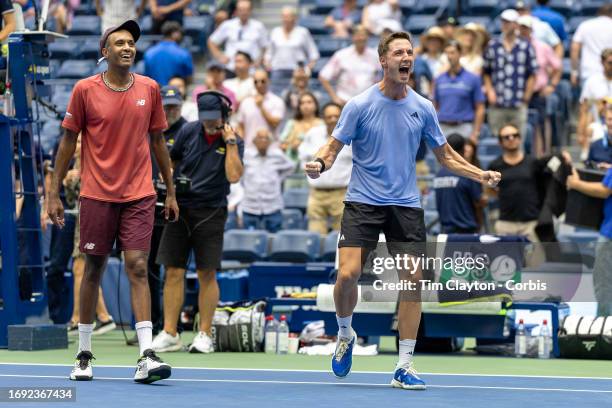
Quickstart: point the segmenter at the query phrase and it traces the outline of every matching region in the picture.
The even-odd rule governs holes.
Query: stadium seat
[[[140,61],[136,63],[134,67],[133,72],[140,75],[144,75],[145,71],[145,65],[144,60],[140,60]]]
[[[96,9],[93,1],[91,2],[83,1],[74,11],[75,16],[95,16],[96,14]]]
[[[448,8],[449,0],[421,0],[417,3],[419,8],[417,9],[419,14],[437,14],[444,10]]]
[[[52,103],[56,106],[58,111],[63,112],[65,112],[67,108],[70,99],[71,93],[69,92],[58,92],[53,95],[51,99]]]
[[[479,152],[478,158],[481,164],[481,168],[486,169],[490,168],[489,167],[490,163],[498,157],[498,155],[492,155],[482,154]]]
[[[81,79],[89,76],[93,74],[95,70],[96,66],[95,61],[85,60],[65,60],[62,64],[58,72],[57,77],[60,78],[66,78]]]
[[[77,47],[75,47],[74,40],[60,40],[52,42],[49,45],[50,58],[61,60],[66,60],[77,56]]]
[[[574,16],[569,19],[568,24],[568,32],[571,34],[575,33],[579,25],[583,22],[587,20],[592,17],[580,16]]]
[[[252,262],[266,258],[267,253],[268,233],[262,230],[231,230],[224,233],[223,252],[223,260],[234,260],[244,262]]]
[[[139,21],[139,23],[141,30],[142,35],[151,35],[153,32],[153,20],[151,15],[144,15]]]
[[[331,30],[324,25],[325,16],[319,15],[309,15],[299,18],[299,25],[308,29],[312,35],[330,34]]]
[[[498,10],[500,6],[501,2],[497,0],[468,0],[467,5],[467,10],[470,14],[474,15],[485,16],[491,16],[495,14]]]
[[[414,13],[416,8],[417,8],[417,0],[399,0],[398,3],[404,17],[407,17]]]
[[[320,72],[323,68],[329,61],[330,58],[321,57],[316,63],[312,71],[312,78],[317,78]]]
[[[100,50],[99,39],[91,39],[84,42],[80,47],[80,58],[85,60],[86,59],[96,60],[101,57]]]
[[[309,188],[289,188],[284,191],[283,197],[285,208],[290,209],[298,209],[304,212],[306,208],[309,194]]]
[[[52,150],[55,145],[61,134],[60,126],[60,122],[56,120],[46,121],[40,130],[40,137],[41,147],[44,152],[48,152]]]
[[[185,35],[191,37],[193,41],[193,45],[201,52],[206,50],[206,40],[208,36],[212,31],[213,25],[212,16],[185,16],[184,18],[183,27]]]
[[[333,38],[334,37],[325,36],[323,37],[319,37],[316,42],[321,57],[330,57],[337,51],[342,48],[346,47],[350,44],[349,40]]]
[[[496,156],[501,154],[501,148],[496,138],[490,138],[479,140],[478,149],[478,153],[485,155],[492,155]]]
[[[326,15],[330,13],[334,8],[342,5],[343,1],[341,0],[315,0],[315,8],[311,13],[321,15]]]
[[[100,35],[101,31],[101,22],[99,17],[97,16],[81,15],[83,16],[75,16],[72,22],[72,26],[68,32],[68,35]]]
[[[424,15],[420,14],[410,16],[406,21],[404,28],[409,31],[413,35],[419,35],[432,26],[436,26],[436,17],[432,15]]]
[[[577,5],[577,9],[576,11],[578,15],[584,16],[590,18],[594,18],[596,15],[599,8],[607,3],[607,0],[582,0]]]
[[[301,211],[297,209],[283,209],[282,212],[283,221],[282,224],[282,230],[287,230],[304,229],[304,219],[303,215]]]
[[[339,231],[332,231],[324,238],[323,248],[323,252],[321,257],[321,261],[328,262],[334,262],[336,257],[336,252],[337,248]]]
[[[272,242],[272,248],[268,258],[270,261],[283,262],[295,262],[302,263],[315,261],[319,258],[320,248],[320,235],[314,232],[295,230],[290,230],[286,231],[281,231],[277,233]]]

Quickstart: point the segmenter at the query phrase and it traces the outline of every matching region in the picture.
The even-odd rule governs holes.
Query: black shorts
[[[165,224],[158,252],[156,262],[167,267],[186,268],[191,250],[194,252],[196,266],[198,270],[220,269],[222,254],[225,222],[227,218],[227,207],[218,208],[180,208],[180,217],[178,221]]]
[[[387,206],[381,206],[352,202],[346,202],[342,218],[340,236],[338,247],[356,247],[365,248],[370,250],[375,249],[378,243],[380,231],[384,233],[389,251],[393,253],[405,253],[417,256],[421,256],[425,252],[426,232],[424,220],[424,211],[420,208],[391,205]]]

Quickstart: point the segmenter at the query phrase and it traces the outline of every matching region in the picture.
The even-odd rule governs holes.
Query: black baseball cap
[[[135,42],[137,42],[141,34],[140,28],[138,24],[135,20],[128,20],[120,25],[108,28],[101,37],[100,42],[100,53],[102,53],[102,49],[105,48],[106,43],[109,36],[113,33],[122,30],[126,30],[131,33]]]
[[[218,119],[222,117],[222,111],[223,105],[220,97],[210,93],[198,94],[197,101],[199,116],[199,121],[206,120],[214,120]]]
[[[161,89],[162,103],[163,106],[172,105],[182,105],[182,100],[179,89],[173,86],[165,86]]]

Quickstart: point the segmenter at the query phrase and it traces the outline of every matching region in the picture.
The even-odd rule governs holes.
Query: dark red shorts
[[[108,202],[82,197],[80,199],[80,241],[79,248],[82,253],[93,255],[108,255],[112,251],[115,241],[117,241],[117,248],[121,250],[138,250],[148,252],[150,248],[150,244],[153,227],[156,196],[149,196],[138,200],[120,203]]]

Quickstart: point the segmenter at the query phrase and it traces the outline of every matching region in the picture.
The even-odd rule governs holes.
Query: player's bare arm
[[[456,152],[447,143],[439,147],[433,149],[435,156],[440,164],[455,174],[466,177],[478,182],[483,182],[489,187],[495,187],[501,180],[501,175],[499,172],[482,170],[466,161],[463,157]]]
[[[322,172],[331,168],[341,150],[344,146],[344,144],[333,137],[330,137],[324,146],[322,146],[317,153],[314,160],[306,163],[304,168],[308,177],[315,179],[319,177]]]

